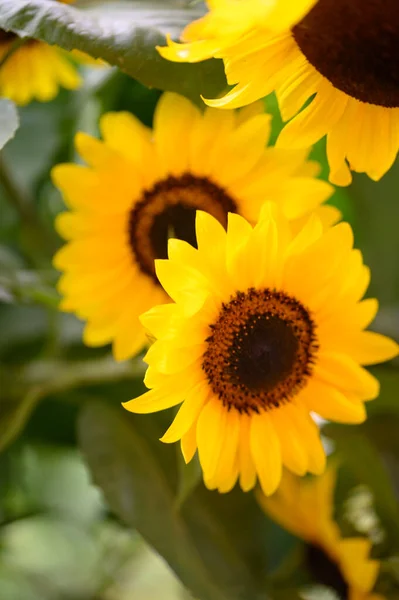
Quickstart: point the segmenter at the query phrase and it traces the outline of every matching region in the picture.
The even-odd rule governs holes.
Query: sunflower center
[[[306,548],[306,564],[313,579],[318,583],[333,589],[341,600],[349,600],[349,588],[337,564],[331,560],[327,554],[320,547],[309,544]]]
[[[208,346],[203,359],[202,367],[213,391],[229,409],[233,408],[248,414],[269,410],[287,402],[304,386],[311,371],[317,349],[315,326],[308,311],[300,302],[284,293],[266,288],[259,290],[251,289],[244,293],[239,291],[228,303],[223,304],[217,320],[210,328],[212,333],[207,339]]]
[[[293,36],[300,49],[314,68],[331,82],[333,86],[354,98],[363,102],[390,108],[399,107],[399,0],[331,0],[320,0],[302,21],[293,28]]]
[[[206,177],[199,177],[186,173],[178,177],[171,176],[158,182],[149,190],[145,191],[140,201],[136,203],[130,214],[128,230],[130,246],[141,271],[153,278],[157,282],[154,260],[167,258],[168,238],[173,237],[186,241],[196,248],[195,221],[196,210],[203,210],[215,217],[226,228],[228,212],[236,212],[237,208],[235,203],[225,190],[214,183]]]

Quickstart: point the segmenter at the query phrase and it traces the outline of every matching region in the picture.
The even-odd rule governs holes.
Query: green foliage
[[[156,45],[165,45],[165,35],[169,34],[176,38],[185,25],[201,14],[198,5],[187,2],[177,3],[172,0],[109,2],[90,2],[86,8],[73,7],[44,0],[21,0],[17,3],[13,0],[0,0],[0,28],[47,42],[68,50],[77,49],[85,52],[95,58],[100,58],[119,68],[145,85],[163,90],[174,91],[198,100],[201,93],[211,98],[222,91],[226,84],[221,61],[211,60],[194,65],[172,63],[161,58],[156,49]]]
[[[194,596],[206,600],[254,600],[258,598],[256,577],[256,562],[262,568],[261,562],[246,554],[248,550],[248,533],[253,532],[254,536],[250,538],[250,552],[256,556],[256,528],[253,521],[262,517],[251,496],[239,495],[238,502],[234,502],[232,497],[225,497],[224,510],[230,510],[231,521],[224,524],[219,511],[223,502],[216,493],[208,494],[202,485],[192,492],[187,500],[179,509],[176,505],[176,467],[166,472],[162,465],[162,456],[169,449],[159,445],[154,447],[147,438],[154,439],[154,423],[140,417],[128,415],[100,403],[91,403],[84,408],[79,420],[79,438],[82,450],[93,474],[95,482],[103,489],[106,499],[112,509],[124,522],[138,530],[153,547],[164,556]],[[245,516],[245,527],[234,527],[235,523],[241,523]]]
[[[308,582],[299,543],[265,517],[251,495],[235,490],[227,496],[207,491],[196,460],[185,466],[178,445],[165,445],[158,442],[173,417],[170,413],[132,417],[122,409],[121,402],[142,393],[144,367],[140,357],[130,362],[115,363],[108,349],[87,349],[81,343],[82,325],[74,317],[58,314],[57,274],[51,266],[52,255],[60,243],[53,229],[54,218],[64,205],[49,178],[50,167],[59,162],[76,160],[72,137],[78,129],[97,134],[98,118],[106,110],[129,110],[150,126],[160,90],[174,90],[198,101],[199,95],[216,96],[226,85],[220,61],[209,61],[196,65],[178,65],[162,60],[154,46],[165,43],[166,32],[177,38],[183,27],[202,11],[198,3],[172,0],[108,2],[82,1],[70,6],[44,0],[0,0],[0,27],[68,49],[77,48],[122,69],[92,71],[80,67],[86,82],[77,93],[62,91],[54,102],[20,108],[21,127],[13,140],[18,123],[15,108],[7,101],[0,100],[0,145],[6,143],[0,162],[0,301],[0,361],[0,593],[26,600],[103,600],[119,565],[131,558],[142,543],[136,531],[154,547],[199,600],[293,600],[301,597],[296,587]],[[360,484],[369,489],[385,538],[374,550],[383,563],[380,591],[392,600],[398,583],[399,378],[397,361],[373,370],[382,383],[380,398],[368,405],[369,420],[359,427],[327,424],[323,429],[342,465],[337,501],[337,519],[345,532],[357,533],[345,516],[345,503]],[[399,171],[397,165],[379,184],[359,175],[350,187],[337,190],[332,200],[355,228],[356,243],[373,269],[371,293],[379,298],[383,307],[374,328],[399,339],[398,203]],[[323,179],[328,175],[323,141],[312,150],[312,158],[321,162]],[[273,137],[282,127],[273,95],[265,101],[273,116]],[[98,580],[90,589],[80,584],[83,577],[79,562]],[[48,549],[35,563],[38,538]],[[96,487],[81,479],[88,465]],[[104,534],[113,541],[103,556]],[[70,558],[51,563],[53,552]],[[52,585],[44,590],[39,585],[44,576]],[[72,553],[67,554],[64,540],[71,540]],[[9,570],[10,555],[19,557]],[[75,576],[74,589],[64,589]],[[104,494],[106,505],[99,500],[99,489]],[[86,463],[76,451],[78,442]],[[114,556],[115,570],[108,566]],[[125,530],[115,517],[130,528]],[[78,441],[74,432],[78,422]]]

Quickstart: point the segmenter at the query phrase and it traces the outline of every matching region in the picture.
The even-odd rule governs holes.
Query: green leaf
[[[14,103],[7,99],[1,97],[0,102],[0,150],[4,147],[7,142],[14,137],[15,133],[18,128],[19,124],[19,119],[17,111]]]
[[[78,435],[83,453],[86,458],[96,483],[102,488],[109,506],[125,523],[134,528],[164,557],[193,595],[204,600],[266,600],[265,594],[259,595],[257,580],[263,575],[266,562],[260,551],[262,525],[266,520],[250,494],[234,493],[225,496],[206,490],[202,484],[197,487],[180,509],[176,509],[176,471],[175,448],[159,443],[156,417],[130,415],[121,409],[117,410],[99,402],[89,404],[83,409],[78,425]],[[165,457],[170,457],[169,470],[165,469]],[[254,522],[259,516],[260,524]]]
[[[369,292],[371,296],[376,295],[381,305],[396,306],[399,298],[399,271],[395,260],[399,253],[399,238],[397,230],[399,215],[398,190],[399,182],[399,163],[396,163],[380,181],[374,182],[364,175],[354,175],[353,183],[349,190],[356,215],[355,233],[356,243],[363,250],[365,262],[371,269],[372,278]]]
[[[194,65],[174,63],[161,58],[155,47],[159,45],[165,45],[165,35],[169,33],[176,38],[187,23],[201,16],[201,8],[197,5],[166,0],[118,2],[99,3],[84,10],[79,8],[45,0],[0,0],[0,28],[57,45],[67,50],[77,49],[83,51],[96,58],[102,58],[110,64],[117,66],[134,78],[149,87],[178,92],[191,98],[199,99],[200,94],[210,97],[217,95],[226,85],[223,69],[222,60],[209,60]]]
[[[200,482],[202,478],[202,473],[198,458],[195,456],[187,465],[185,462],[179,447],[177,447],[178,482],[178,488],[175,503],[177,509],[180,509],[181,505],[188,499],[190,495]]]

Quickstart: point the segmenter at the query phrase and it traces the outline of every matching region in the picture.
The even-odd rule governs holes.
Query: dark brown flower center
[[[211,214],[226,228],[228,212],[236,212],[237,208],[235,203],[225,190],[206,178],[199,177],[186,173],[179,177],[171,176],[156,183],[151,190],[145,191],[141,200],[135,204],[130,214],[128,231],[130,246],[141,271],[150,276],[158,283],[155,272],[154,259],[167,259],[167,251],[168,239],[172,237],[184,240],[196,247],[195,223],[196,210],[202,210]]]
[[[305,558],[307,568],[313,579],[317,583],[328,587],[335,591],[340,600],[349,600],[349,588],[337,564],[331,560],[329,556],[320,547],[310,544],[306,546],[306,554]]]
[[[320,0],[309,13],[293,30],[294,39],[303,53],[316,70],[329,80],[336,88],[363,102],[392,108],[399,106],[399,0],[324,0]]]
[[[229,409],[234,408],[241,412],[250,413],[273,409],[289,401],[305,384],[311,372],[318,346],[315,334],[315,326],[307,309],[295,299],[282,292],[266,289],[256,290],[252,288],[245,293],[239,292],[227,303],[222,305],[217,322],[210,326],[211,334],[207,339],[208,347],[204,355],[202,366],[213,391]]]

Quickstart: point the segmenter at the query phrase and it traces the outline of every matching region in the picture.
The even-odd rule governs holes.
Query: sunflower
[[[372,592],[379,572],[379,562],[369,558],[372,543],[366,537],[343,538],[337,524],[334,520],[334,493],[336,481],[336,472],[335,467],[330,466],[322,476],[315,478],[299,478],[285,471],[279,490],[273,496],[267,497],[258,490],[257,495],[259,503],[270,517],[291,533],[305,541],[306,545],[304,555],[307,568],[315,582],[333,589],[340,600],[385,600],[381,596]]]
[[[6,97],[21,105],[25,105],[35,99],[44,102],[52,100],[58,93],[60,86],[72,90],[76,89],[81,83],[81,78],[69,59],[68,54],[59,48],[50,46],[43,42],[29,38],[17,47],[19,38],[16,34],[0,30],[0,61],[6,59],[0,70],[0,96]],[[70,3],[74,0],[57,0],[63,3]]]
[[[310,416],[311,410],[325,418],[342,422],[361,423],[366,417],[364,401],[374,399],[379,393],[379,382],[360,365],[376,363],[398,354],[398,345],[380,334],[364,331],[377,312],[375,299],[360,301],[369,281],[369,271],[363,264],[360,252],[352,248],[353,240],[350,225],[342,223],[324,231],[319,217],[313,214],[296,234],[274,203],[266,203],[254,228],[241,216],[229,213],[227,231],[209,214],[199,211],[196,222],[197,250],[182,240],[169,239],[169,260],[156,260],[156,276],[174,302],[153,308],[142,316],[142,322],[156,340],[146,354],[145,360],[149,366],[144,380],[150,391],[124,405],[131,412],[149,413],[182,404],[171,426],[161,440],[169,444],[180,440],[185,461],[190,462],[197,448],[206,486],[224,492],[230,490],[238,479],[243,490],[252,489],[258,476],[264,494],[272,494],[279,484],[283,465],[298,475],[323,472],[325,456],[317,428]]]
[[[55,266],[65,272],[58,287],[64,298],[61,308],[75,313],[88,322],[84,332],[84,343],[96,346],[112,341],[116,359],[124,359],[136,353],[145,343],[147,338],[138,318],[141,313],[168,299],[157,278],[154,259],[167,257],[167,238],[173,236],[195,244],[195,209],[201,209],[210,213],[226,226],[228,212],[239,213],[255,223],[263,200],[272,199],[280,204],[287,218],[299,221],[331,195],[332,189],[328,183],[316,179],[317,164],[306,161],[306,153],[265,147],[270,133],[270,116],[264,113],[262,103],[257,103],[241,111],[223,112],[209,108],[203,114],[187,100],[174,94],[164,94],[156,107],[154,131],[148,129],[129,113],[110,113],[103,116],[100,125],[104,142],[79,132],[76,138],[77,149],[89,166],[69,164],[56,166],[52,178],[62,191],[71,210],[58,218],[58,231],[69,242],[55,257]],[[318,209],[327,225],[337,218],[337,210],[326,205]]]
[[[291,120],[282,131],[278,143],[281,147],[309,147],[326,135],[331,182],[344,186],[351,182],[351,170],[366,173],[374,180],[380,179],[393,164],[399,148],[399,54],[396,47],[399,34],[399,5],[397,0],[387,0],[382,3],[375,0],[320,0],[316,3],[303,0],[277,0],[270,16],[263,0],[254,0],[249,4],[240,0],[214,0],[208,3],[210,11],[204,18],[188,26],[182,36],[183,45],[169,41],[169,47],[158,49],[164,58],[181,62],[197,62],[213,56],[223,58],[228,82],[235,87],[222,98],[206,101],[209,105],[222,108],[241,107],[276,90],[283,119]],[[241,14],[244,5],[248,16],[244,19]],[[241,22],[234,28],[231,24],[236,18]]]

